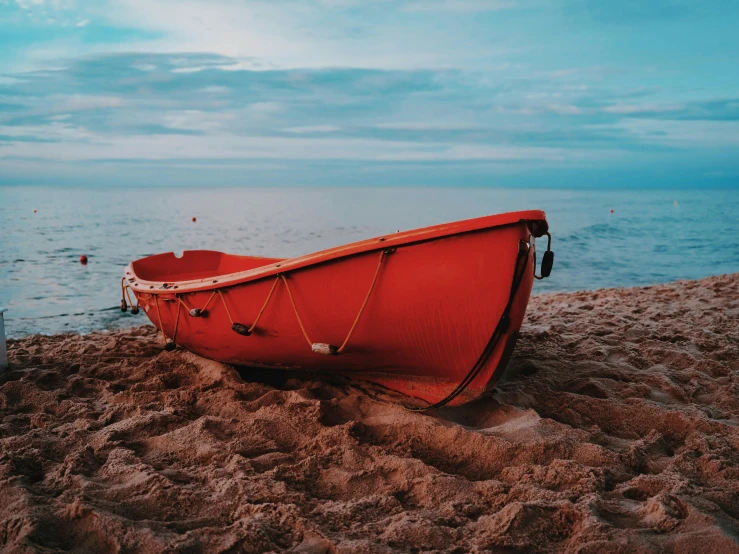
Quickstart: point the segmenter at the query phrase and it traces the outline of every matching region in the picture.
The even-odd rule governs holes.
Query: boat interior
[[[215,251],[200,250],[184,251],[182,256],[178,257],[172,252],[146,257],[133,262],[132,266],[137,278],[147,281],[166,282],[191,281],[212,278],[257,268],[282,261],[282,259],[276,258],[231,255]]]

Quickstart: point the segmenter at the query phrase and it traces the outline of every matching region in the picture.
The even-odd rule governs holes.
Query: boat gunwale
[[[125,268],[125,277],[129,286],[134,292],[161,295],[171,295],[222,289],[256,281],[283,273],[291,272],[361,254],[388,248],[395,248],[422,243],[452,236],[506,226],[523,222],[546,221],[545,211],[537,210],[524,210],[480,217],[435,225],[363,240],[293,258],[288,258],[278,262],[234,273],[219,275],[188,281],[151,281],[142,279],[137,276],[133,266],[138,260],[131,261]],[[163,254],[175,254],[171,252]]]

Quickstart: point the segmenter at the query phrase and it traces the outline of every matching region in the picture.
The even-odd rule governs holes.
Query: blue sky
[[[219,0],[0,0],[0,184],[348,185],[655,186],[737,186],[739,174],[739,3],[711,0],[395,0],[275,0],[260,2]]]

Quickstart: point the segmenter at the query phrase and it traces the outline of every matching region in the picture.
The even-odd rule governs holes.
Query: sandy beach
[[[60,551],[381,553],[386,552],[739,552],[739,274],[641,288],[544,295],[532,298],[520,340],[504,380],[489,395],[469,405],[421,415],[404,410],[396,398],[371,385],[340,378],[240,369],[205,360],[183,351],[164,352],[153,327],[86,335],[33,336],[9,342],[10,370],[0,378],[0,549],[9,552]]]

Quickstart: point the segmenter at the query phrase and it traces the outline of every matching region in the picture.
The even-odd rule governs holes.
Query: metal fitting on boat
[[[249,331],[249,327],[243,324],[236,322],[234,322],[231,327],[233,331],[243,336],[250,336],[251,332]]]
[[[329,344],[323,343],[312,343],[312,352],[324,355],[337,356],[338,354],[338,347]]]
[[[543,279],[550,276],[552,270],[554,258],[554,254],[551,248],[551,242],[552,238],[549,232],[544,233],[548,238],[547,249],[543,256],[541,266],[541,274],[539,275],[534,274],[537,279]]]
[[[189,315],[192,317],[206,317],[208,311],[197,308],[194,308],[189,311]]]

